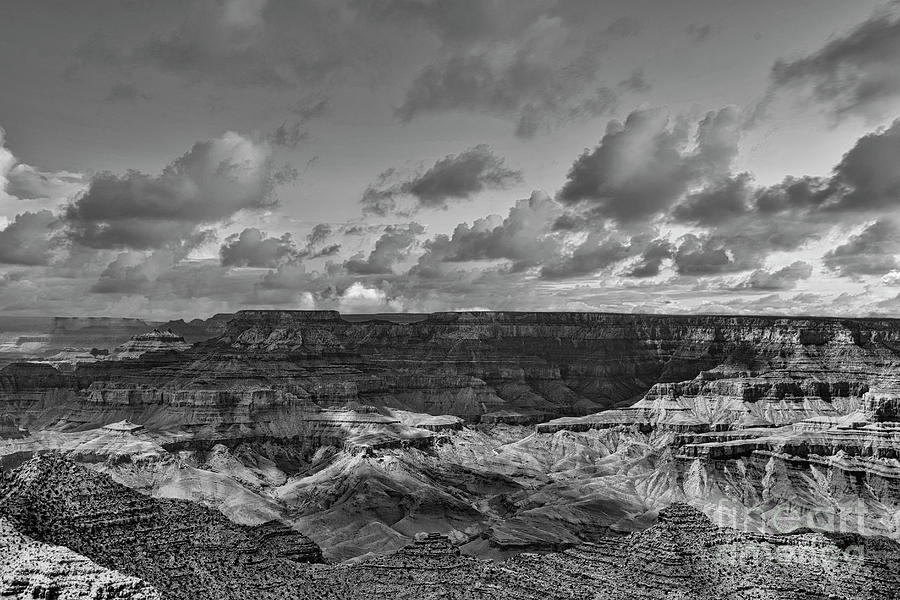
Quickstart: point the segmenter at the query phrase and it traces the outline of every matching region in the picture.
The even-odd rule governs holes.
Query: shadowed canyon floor
[[[696,317],[570,313],[450,313],[364,320],[328,312],[246,311],[204,322],[155,324],[102,351],[36,355],[0,369],[0,462],[4,475],[0,512],[6,539],[24,548],[3,566],[3,589],[26,590],[43,581],[42,571],[22,567],[39,554],[56,565],[60,589],[81,590],[88,572],[131,595],[178,597],[172,576],[191,597],[262,597],[291,586],[297,597],[552,597],[620,597],[749,598],[894,597],[898,583],[885,566],[897,558],[900,523],[900,321],[867,319]],[[150,532],[134,545],[127,531]]]

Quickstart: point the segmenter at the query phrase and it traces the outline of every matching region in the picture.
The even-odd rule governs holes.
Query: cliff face
[[[180,404],[189,403],[192,393],[200,406],[213,402],[224,407],[243,403],[263,407],[249,392],[275,391],[323,406],[356,404],[392,407],[436,415],[452,414],[470,421],[539,422],[557,417],[586,415],[610,408],[630,405],[643,397],[647,406],[682,385],[675,395],[726,398],[740,405],[762,401],[753,414],[780,424],[820,411],[834,415],[850,410],[866,390],[892,380],[891,370],[900,363],[900,323],[889,320],[840,320],[737,317],[688,317],[578,313],[437,313],[415,322],[399,323],[383,320],[350,322],[329,311],[241,311],[230,320],[221,335],[173,357],[151,352],[139,358],[78,366],[71,389],[89,389],[91,399],[120,397],[131,389],[128,404],[166,403],[176,389]],[[803,408],[801,399],[819,400],[819,407]],[[721,418],[730,419],[724,403]]]

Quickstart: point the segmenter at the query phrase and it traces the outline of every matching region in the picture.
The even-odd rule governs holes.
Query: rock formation
[[[106,476],[91,471],[55,454],[46,454],[29,461],[0,480],[0,514],[22,533],[42,542],[64,546],[106,567],[138,577],[154,586],[167,598],[220,598],[226,595],[257,598],[280,597],[277,585],[284,572],[288,578],[306,563],[322,561],[319,548],[302,534],[280,523],[272,522],[253,527],[236,525],[217,512],[188,501],[153,499],[114,482]]]
[[[249,528],[275,520],[310,535],[328,558],[385,566],[385,553],[398,550],[400,558],[426,546],[456,565],[479,565],[471,556],[529,564],[533,550],[591,564],[608,544],[671,527],[684,507],[663,514],[672,518],[655,526],[657,512],[676,501],[701,509],[716,524],[739,528],[738,543],[752,553],[795,544],[778,538],[800,528],[822,534],[900,536],[900,322],[890,320],[543,313],[444,313],[396,318],[346,318],[329,311],[243,311],[229,318],[171,325],[174,339],[145,339],[123,360],[103,360],[62,371],[47,364],[15,363],[0,369],[0,414],[15,415],[0,431],[0,465],[9,470],[53,451],[146,495],[149,501],[190,500]],[[668,576],[652,585],[691,598],[676,580],[704,581],[714,573],[725,582],[717,591],[742,597],[718,565],[708,571]],[[612,589],[637,573],[638,564],[616,563],[625,580],[594,578]],[[717,565],[724,555],[678,549],[683,554]],[[813,581],[782,597],[820,597]],[[181,327],[209,338],[190,345],[177,340]],[[865,578],[881,578],[865,561],[851,566]],[[146,572],[129,572],[164,590],[149,566]],[[302,577],[333,577],[325,567],[312,567]],[[719,538],[697,524],[702,547]],[[105,567],[119,569],[78,546],[72,548]],[[426,538],[408,549],[422,530],[447,537]],[[841,579],[836,590],[855,590],[853,581]],[[480,582],[479,567],[463,576]]]
[[[0,517],[0,598],[41,598],[63,600],[76,600],[84,598],[101,598],[111,600],[158,600],[162,597],[156,590],[141,580],[100,566],[64,547],[37,542],[22,534],[4,519]]]
[[[111,355],[112,360],[137,359],[149,352],[180,352],[190,349],[191,345],[185,342],[185,338],[168,330],[155,329],[150,332],[139,334],[131,337],[129,341],[116,347]]]

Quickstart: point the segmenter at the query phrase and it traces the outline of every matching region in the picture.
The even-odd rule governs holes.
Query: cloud
[[[698,25],[700,24],[690,24],[685,30],[689,37],[696,43],[702,43],[708,40],[714,32],[712,25],[708,24]]]
[[[827,209],[863,211],[875,209],[896,208],[900,202],[900,120],[899,118],[891,126],[866,135],[859,139],[836,166],[830,186],[841,190],[832,202],[823,207]]]
[[[13,214],[20,212],[24,208],[19,201],[26,200],[50,200],[59,201],[75,194],[83,189],[86,180],[81,174],[67,171],[43,171],[19,161],[11,150],[6,147],[6,132],[0,126],[0,200],[15,200],[12,206]]]
[[[627,276],[637,278],[645,278],[658,276],[662,265],[663,261],[672,257],[674,249],[673,245],[665,239],[654,239],[644,249],[641,254],[638,261],[626,273]]]
[[[268,138],[273,145],[291,149],[297,149],[301,143],[309,137],[309,132],[304,128],[300,121],[289,124],[284,122],[271,132]]]
[[[403,303],[390,299],[385,291],[381,289],[367,286],[360,282],[355,282],[344,291],[338,301],[338,309],[344,313],[398,312],[404,310]]]
[[[354,257],[344,262],[343,266],[348,272],[358,275],[385,274],[392,273],[394,264],[407,256],[417,240],[417,236],[424,233],[424,227],[417,223],[411,223],[405,226],[388,226],[376,242],[374,247],[366,259],[361,256]]]
[[[847,242],[827,252],[823,257],[823,262],[826,268],[842,276],[857,278],[861,275],[882,275],[899,268],[896,256],[900,251],[900,229],[893,220],[882,218],[867,225],[860,233],[850,236]]]
[[[286,233],[279,238],[268,237],[257,228],[246,228],[239,234],[234,234],[228,237],[220,249],[220,259],[222,266],[274,268],[283,262],[297,257],[299,252],[290,234]]]
[[[749,174],[743,173],[736,176],[727,178],[698,191],[687,195],[685,200],[673,208],[671,215],[677,221],[707,226],[717,225],[734,219],[748,212],[748,205],[754,191]]]
[[[332,226],[326,223],[320,223],[315,225],[307,237],[308,246],[313,246],[321,243],[325,241],[333,234],[333,230]]]
[[[632,72],[629,77],[621,81],[618,85],[625,90],[638,93],[646,93],[653,87],[646,78],[644,71],[640,68],[635,68]]]
[[[331,108],[331,100],[326,97],[306,96],[300,99],[292,109],[293,113],[298,116],[300,123],[305,124],[311,121],[322,118],[330,112]]]
[[[900,58],[900,17],[895,4],[878,12],[846,33],[832,39],[819,49],[809,55],[793,60],[779,60],[772,66],[771,77],[773,90],[803,87],[812,99],[825,106],[834,116],[860,115],[870,119],[880,117],[893,110],[900,95],[900,72],[896,69]]]
[[[693,148],[689,144],[691,138],[688,126],[683,120],[671,121],[663,111],[645,110],[632,112],[623,123],[612,121],[598,146],[582,154],[570,168],[566,181],[557,197],[560,202],[583,211],[588,216],[613,219],[625,223],[645,220],[666,211],[692,184],[728,175],[731,163],[736,155],[739,132],[737,111],[730,107],[708,114],[697,126]]]
[[[59,219],[51,212],[47,210],[43,210],[36,212],[25,212],[15,216],[14,220],[5,227],[0,233],[0,263],[35,266],[48,264],[54,253],[62,244],[60,233],[61,225]]]
[[[149,99],[149,95],[140,91],[135,84],[124,82],[117,82],[112,84],[107,94],[104,99],[105,102],[112,104],[135,104],[140,100],[145,100]]]
[[[397,212],[396,195],[410,195],[417,201],[414,209],[425,208],[446,208],[450,200],[466,200],[486,189],[502,189],[522,180],[521,172],[507,167],[503,158],[495,155],[489,146],[482,144],[470,148],[456,155],[447,155],[424,172],[404,181],[385,187],[385,182],[395,174],[394,170],[386,171],[379,176],[379,183],[369,187],[363,195],[364,212],[382,215]]]
[[[7,193],[21,200],[48,199],[58,200],[72,196],[83,189],[86,182],[83,174],[65,171],[53,172],[42,171],[23,163],[17,163],[6,175],[7,182],[6,187]]]
[[[515,121],[515,134],[526,139],[569,120],[607,114],[616,106],[617,96],[611,87],[602,83],[599,76],[603,44],[595,37],[597,32],[555,19],[536,18],[507,43],[501,43],[495,38],[425,67],[414,79],[396,114],[405,123],[425,114],[452,111],[466,111],[491,115]]]
[[[562,279],[591,274],[610,266],[628,257],[631,249],[629,244],[613,236],[604,236],[592,232],[584,242],[575,248],[572,254],[544,266],[541,270],[541,277],[545,279]]]
[[[641,23],[635,17],[625,16],[617,19],[610,23],[604,30],[605,33],[614,37],[621,38],[633,37],[639,35],[642,29]]]
[[[219,222],[242,210],[259,210],[272,208],[275,204],[273,189],[277,174],[271,162],[270,148],[233,132],[228,132],[219,138],[195,144],[190,151],[174,161],[159,174],[153,176],[134,171],[121,175],[105,173],[94,176],[86,192],[75,200],[64,212],[70,236],[74,241],[93,248],[126,248],[139,249],[158,248],[170,242],[184,240],[196,235],[200,226]]]
[[[267,63],[266,26],[264,12],[268,0],[225,0],[221,2],[204,0],[196,4],[195,8],[178,28],[146,42],[134,51],[134,59],[164,70],[203,79],[212,79],[244,86],[257,86],[280,87],[289,85],[285,75],[278,71],[277,64]]]
[[[749,253],[739,252],[732,247],[734,240],[713,235],[704,235],[686,234],[680,238],[676,249],[672,257],[676,271],[682,275],[702,276],[733,272],[737,272],[758,266],[770,248],[761,248]]]
[[[795,288],[798,280],[807,279],[812,275],[812,266],[804,261],[796,261],[776,271],[755,270],[742,283],[738,285],[736,289],[771,290],[787,290]]]
[[[551,233],[550,228],[562,213],[562,208],[545,194],[535,191],[530,198],[518,201],[505,219],[495,215],[475,220],[472,224],[462,223],[457,225],[451,236],[439,235],[425,243],[425,251],[414,268],[416,274],[426,277],[441,276],[443,264],[473,261],[498,260],[510,261],[512,271],[520,271],[542,264],[547,260],[558,257],[560,250],[559,242]]]

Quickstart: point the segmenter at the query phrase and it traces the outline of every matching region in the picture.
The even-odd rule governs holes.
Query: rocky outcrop
[[[0,598],[24,598],[66,600],[76,600],[86,598],[101,598],[109,600],[158,600],[162,597],[155,589],[140,579],[104,568],[65,547],[37,542],[19,532],[6,520],[0,517]]]
[[[65,348],[88,348],[107,349],[127,341],[131,336],[147,331],[154,323],[138,319],[98,317],[34,317],[0,316],[0,366],[24,360],[42,359],[61,352],[65,352]]]
[[[191,345],[187,343],[183,337],[168,330],[155,329],[150,332],[139,334],[131,337],[129,341],[116,347],[110,357],[114,360],[121,360],[136,359],[150,352],[180,352],[190,349]]]
[[[834,598],[887,599],[900,597],[900,578],[891,565],[900,557],[900,547],[896,543],[857,536],[830,536],[808,533],[781,536],[748,534],[715,526],[700,512],[684,504],[674,504],[660,512],[658,523],[643,532],[606,539],[599,543],[581,545],[559,553],[519,555],[502,563],[485,562],[448,553],[440,539],[427,538],[411,548],[351,566],[333,567],[315,572],[316,582],[335,587],[334,598],[427,598],[436,592],[452,598],[477,597],[504,599],[597,599],[601,600],[679,598],[698,600],[729,598],[768,600],[795,598]]]
[[[302,534],[280,523],[268,523],[253,527],[236,525],[217,512],[188,501],[152,499],[113,482],[109,477],[91,471],[55,454],[47,454],[33,459],[5,476],[0,483],[0,515],[24,534],[44,543],[63,545],[105,567],[138,577],[154,586],[167,598],[281,597],[279,576],[290,582],[309,563],[322,561],[320,549]]]

